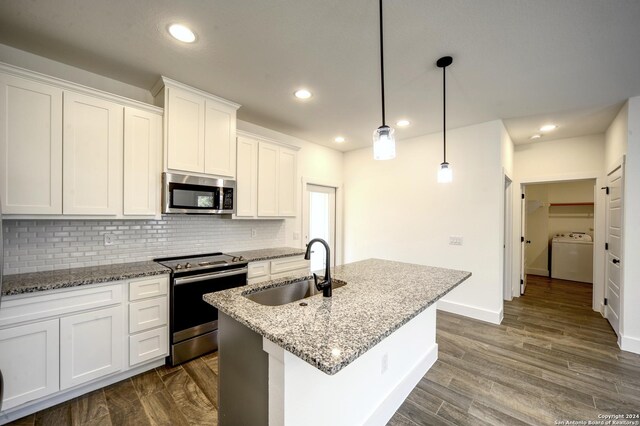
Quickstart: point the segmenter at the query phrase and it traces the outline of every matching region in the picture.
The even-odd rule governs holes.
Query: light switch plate
[[[450,236],[449,239],[449,244],[452,245],[463,245],[463,237],[461,236]]]
[[[105,233],[104,236],[104,244],[105,246],[109,246],[114,244],[114,240],[115,238],[114,234]]]

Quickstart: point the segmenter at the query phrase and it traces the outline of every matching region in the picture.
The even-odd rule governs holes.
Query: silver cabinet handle
[[[209,273],[207,274],[193,276],[182,278],[178,278],[174,280],[174,285],[181,285],[196,282],[214,279],[236,275],[245,274],[248,272],[248,268],[244,268],[234,269],[225,271]]]

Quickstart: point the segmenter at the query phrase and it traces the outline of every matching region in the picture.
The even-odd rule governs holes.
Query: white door
[[[62,89],[16,77],[0,74],[0,182],[0,196],[4,203],[4,214],[62,214]]]
[[[121,305],[60,318],[60,388],[65,389],[120,371],[122,367],[123,351],[123,315]]]
[[[160,154],[161,140],[161,116],[157,114],[125,106],[124,129],[124,215],[153,215],[159,210],[160,204],[158,198],[158,192],[161,162]]]
[[[257,216],[258,188],[258,143],[256,140],[240,136],[237,141],[237,159],[236,182],[236,189],[237,193],[236,198],[236,216],[241,217],[253,217]]]
[[[53,393],[59,390],[59,319],[54,319],[0,330],[0,369],[3,373],[4,379],[4,392],[2,409],[6,410],[24,403]]]
[[[336,188],[310,184],[306,184],[304,195],[303,216],[303,224],[304,240],[305,244],[315,238],[320,238],[324,240],[329,244],[331,257],[330,261],[332,266],[335,266],[336,252]],[[324,271],[325,266],[326,252],[325,247],[317,243],[313,245],[310,267],[310,271]]]
[[[204,163],[204,173],[220,176],[231,177],[235,177],[236,173],[236,111],[232,108],[226,109],[215,102],[210,100],[206,100],[205,105],[205,145],[204,150],[205,156]]]
[[[278,153],[278,216],[283,217],[291,217],[296,216],[297,211],[296,207],[297,179],[297,152],[280,146]]]
[[[63,214],[100,215],[116,215],[122,210],[123,184],[123,106],[104,100],[65,91],[64,96],[63,167]]]
[[[259,142],[258,159],[258,216],[269,216],[273,217],[278,216],[278,170],[279,148],[275,145],[264,142]]]
[[[526,207],[526,187],[522,184],[521,203],[521,273],[520,282],[521,284],[520,293],[522,296],[525,292],[527,280],[526,272],[527,268],[526,231],[526,218],[527,214]]]
[[[167,164],[169,169],[204,173],[205,149],[205,98],[170,86],[168,90],[168,103],[165,107],[165,114],[167,122]]]
[[[623,172],[623,166],[621,165],[608,174],[607,184],[608,189],[606,215],[607,229],[607,241],[608,249],[606,252],[606,279],[605,296],[606,300],[605,315],[615,332],[619,335],[619,324],[621,313],[622,258],[623,190],[624,175]]]

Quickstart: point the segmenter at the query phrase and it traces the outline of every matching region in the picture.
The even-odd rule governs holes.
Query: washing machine
[[[593,242],[591,236],[585,233],[571,232],[557,234],[553,237],[551,246],[551,277],[559,279],[583,282],[589,283],[593,283]]]

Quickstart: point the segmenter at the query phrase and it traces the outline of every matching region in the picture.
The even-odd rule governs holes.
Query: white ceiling
[[[380,125],[378,3],[374,0],[192,0],[1,0],[0,5],[0,42],[150,90],[161,74],[242,104],[238,118],[344,151],[369,145],[372,131]],[[640,4],[639,0],[386,0],[385,5],[385,55],[388,123],[407,117],[413,125],[397,130],[399,140],[442,130],[442,71],[434,66],[439,56],[452,55],[455,60],[447,72],[448,129],[502,118],[515,143],[526,143],[541,124],[551,120],[561,127],[547,138],[569,137],[604,132],[626,98],[640,95]],[[177,21],[188,24],[198,35],[197,43],[185,46],[167,36],[166,25]],[[303,85],[315,94],[310,101],[298,102],[291,93]],[[339,134],[348,138],[345,144],[335,144],[332,139]]]

